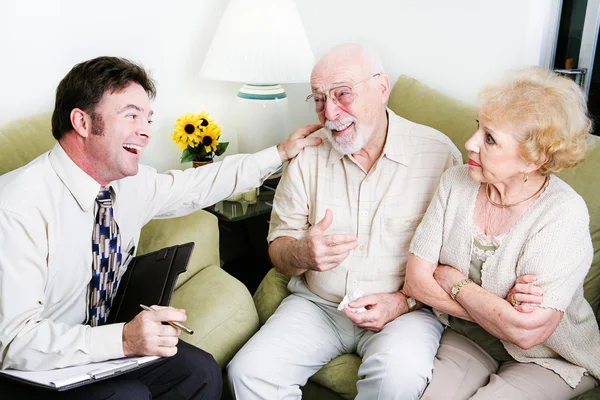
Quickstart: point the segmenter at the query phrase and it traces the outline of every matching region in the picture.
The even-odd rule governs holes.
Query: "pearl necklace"
[[[545,180],[541,187],[531,196],[519,202],[511,204],[502,204],[494,202],[490,197],[491,193],[490,187],[489,183],[486,183],[486,196],[488,201],[494,206],[501,208],[508,208],[523,204],[531,200],[537,196],[545,189],[549,182],[549,176],[546,176]]]

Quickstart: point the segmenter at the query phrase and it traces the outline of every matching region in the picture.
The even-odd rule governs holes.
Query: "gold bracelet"
[[[456,297],[459,293],[461,288],[462,287],[472,282],[472,280],[468,278],[463,280],[462,280],[455,284],[451,289],[451,298],[456,301]]]

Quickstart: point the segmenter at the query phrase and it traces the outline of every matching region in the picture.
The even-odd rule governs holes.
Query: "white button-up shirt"
[[[123,356],[122,339],[123,323],[93,327],[85,325],[88,309],[88,288],[92,274],[91,236],[94,223],[95,198],[101,186],[84,172],[69,157],[57,143],[54,148],[23,167],[0,177],[0,361],[2,369],[41,370],[100,361]],[[210,205],[235,193],[243,192],[257,186],[282,164],[276,147],[255,154],[231,156],[220,162],[198,168],[160,174],[150,167],[141,165],[137,175],[110,183],[115,193],[114,215],[120,229],[123,248],[132,242],[137,246],[141,228],[153,218],[181,216]]]
[[[301,239],[310,227],[320,221],[329,207],[333,213],[333,222],[325,234],[355,234],[359,244],[339,267],[326,272],[306,271],[303,276],[305,283],[312,292],[329,301],[340,302],[346,293],[359,288],[367,294],[398,291],[403,285],[410,241],[434,194],[442,173],[449,167],[462,163],[461,154],[448,137],[434,129],[414,123],[398,116],[388,109],[388,133],[382,156],[367,174],[352,156],[345,156],[334,149],[323,131],[316,133],[325,140],[320,146],[305,149],[288,167],[277,189],[270,224],[269,241],[284,236]]]

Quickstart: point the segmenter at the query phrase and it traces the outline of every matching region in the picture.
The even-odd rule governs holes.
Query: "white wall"
[[[235,142],[231,108],[239,84],[200,80],[197,74],[226,4],[224,0],[106,0],[102,2],[75,0],[0,0],[0,123],[52,109],[56,85],[75,63],[101,55],[122,56],[141,63],[151,71],[158,84],[158,96],[153,106],[155,113],[154,137],[141,161],[162,170],[181,167],[178,161],[180,153],[169,138],[175,119],[185,112],[207,110],[223,127],[223,139]],[[346,42],[367,43],[379,51],[392,82],[405,73],[462,101],[473,102],[480,87],[509,68],[548,63],[559,0],[543,0],[296,0],[297,8],[304,22],[309,40],[317,57],[334,45]],[[309,84],[286,85],[289,97],[291,126],[313,122],[315,117],[302,102],[309,91]]]

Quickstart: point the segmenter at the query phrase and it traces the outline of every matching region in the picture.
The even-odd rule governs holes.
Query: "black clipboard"
[[[135,316],[141,312],[140,304],[150,305],[170,306],[178,275],[186,271],[194,246],[193,242],[166,248],[139,256],[133,258],[121,279],[107,319],[107,324],[131,321]]]

